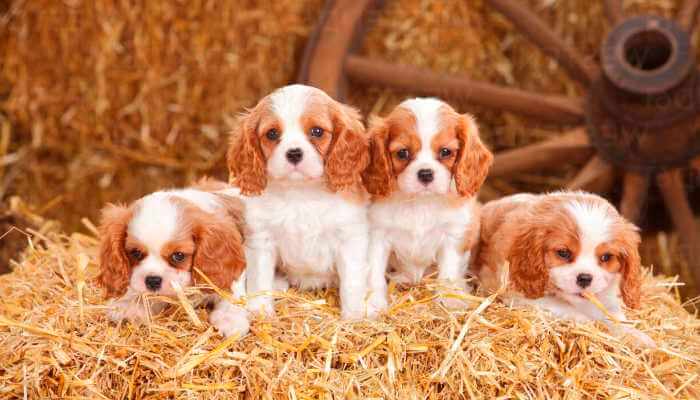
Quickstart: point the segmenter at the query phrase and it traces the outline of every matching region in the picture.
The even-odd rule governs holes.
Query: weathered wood
[[[667,209],[677,230],[686,261],[695,279],[696,287],[700,287],[700,236],[698,233],[698,228],[688,201],[685,190],[682,175],[680,169],[675,169],[660,173],[657,177],[657,182],[665,203]]]
[[[607,17],[611,24],[611,25],[615,25],[621,21],[623,17],[623,0],[604,0],[604,5],[605,13]]]
[[[681,8],[678,13],[677,18],[678,23],[688,32],[693,32],[697,18],[698,11],[700,7],[700,0],[686,0],[683,4]]]
[[[560,65],[568,71],[570,77],[579,81],[588,86],[598,74],[597,69],[593,64],[589,62],[572,47],[566,43],[559,37],[535,14],[528,9],[525,2],[510,0],[487,0],[488,3],[506,17],[517,29],[531,40],[546,54],[558,61]]]
[[[631,172],[626,172],[623,178],[623,192],[620,207],[621,214],[629,220],[635,223],[639,223],[642,211],[648,196],[648,191],[650,183],[650,179],[648,175]]]
[[[613,166],[598,156],[593,156],[568,185],[566,189],[575,190],[585,190],[590,192],[603,193],[609,192],[615,180],[615,170]]]
[[[505,110],[550,121],[564,123],[574,123],[581,122],[584,116],[582,101],[561,96],[543,95],[472,80],[465,76],[450,76],[411,66],[397,65],[360,56],[352,55],[347,57],[346,72],[351,79],[366,83],[386,85],[405,91],[450,98],[460,98],[476,104],[496,109]]]
[[[515,173],[526,172],[543,168],[550,168],[573,162],[582,162],[591,157],[594,151],[588,141],[585,129],[581,127],[552,139],[522,147],[497,153],[490,173],[491,177],[500,177]]]

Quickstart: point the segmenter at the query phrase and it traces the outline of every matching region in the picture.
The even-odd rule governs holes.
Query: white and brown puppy
[[[233,138],[228,155],[231,182],[240,189],[246,204],[246,252],[248,263],[248,289],[250,310],[274,313],[273,298],[260,292],[273,291],[276,271],[285,275],[291,284],[306,289],[339,286],[342,318],[364,318],[367,275],[366,255],[368,227],[366,213],[368,197],[362,186],[361,173],[368,163],[368,144],[358,111],[332,99],[322,91],[305,85],[291,85],[279,89],[264,98],[242,118]]]
[[[146,321],[149,314],[159,312],[165,304],[151,302],[149,310],[138,297],[147,293],[165,296],[174,296],[177,285],[183,288],[201,282],[201,277],[193,270],[198,267],[214,284],[223,289],[231,289],[234,299],[245,294],[245,262],[242,233],[243,204],[237,199],[192,188],[188,189],[155,192],[140,199],[128,206],[109,205],[103,209],[100,229],[101,237],[99,281],[105,289],[107,296],[119,298],[109,304],[108,316],[115,321],[127,319],[137,322]],[[249,325],[245,309],[218,298],[209,321],[226,336],[248,333]],[[204,185],[214,189],[222,189],[224,185],[205,180]]]
[[[479,276],[483,287],[490,291],[498,290],[500,283],[502,265],[509,264],[508,283],[506,297],[518,305],[531,305],[545,309],[557,317],[579,321],[601,320],[622,332],[631,334],[644,344],[653,346],[653,341],[646,335],[625,325],[613,324],[604,313],[584,296],[586,291],[598,298],[613,317],[622,322],[626,321],[623,304],[631,308],[638,308],[640,304],[640,257],[638,251],[640,240],[636,227],[624,219],[609,202],[599,196],[582,192],[558,192],[544,195],[520,194],[487,203],[483,208],[479,249],[472,268]]]
[[[374,125],[370,131],[371,162],[363,177],[366,188],[374,197],[369,213],[371,230],[369,252],[371,304],[377,311],[387,307],[385,272],[390,268],[390,279],[403,283],[418,283],[432,267],[437,266],[438,278],[462,289],[467,289],[464,281],[472,247],[476,244],[479,228],[479,206],[476,200],[476,194],[486,178],[493,156],[480,140],[477,125],[470,115],[460,114],[447,104],[435,98],[418,98],[404,101],[385,118]]]

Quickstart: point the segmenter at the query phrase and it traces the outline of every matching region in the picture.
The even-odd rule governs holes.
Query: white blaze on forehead
[[[149,252],[159,252],[163,245],[168,242],[176,235],[179,223],[180,215],[178,208],[170,199],[171,195],[165,192],[157,192],[143,198],[137,206],[135,214],[128,227],[128,234],[147,246]]]
[[[581,239],[582,251],[593,251],[597,245],[610,239],[610,227],[612,222],[609,216],[609,210],[607,206],[604,202],[590,202],[575,200],[566,202],[565,206],[566,210],[572,215],[577,225]]]
[[[414,114],[416,121],[416,129],[421,140],[422,144],[422,150],[427,148],[430,152],[430,144],[432,139],[439,131],[441,127],[441,123],[440,112],[441,108],[447,106],[441,100],[434,98],[415,98],[403,101],[399,106],[409,110]]]
[[[216,212],[220,208],[221,204],[218,198],[215,194],[199,190],[191,189],[184,189],[182,190],[175,190],[167,192],[173,196],[187,200],[193,203],[205,211],[212,213]]]
[[[271,106],[274,112],[283,123],[282,131],[287,131],[296,128],[301,130],[300,123],[300,119],[306,107],[308,100],[312,94],[324,94],[323,92],[313,87],[297,84],[283,87],[272,93],[270,97],[271,102]]]

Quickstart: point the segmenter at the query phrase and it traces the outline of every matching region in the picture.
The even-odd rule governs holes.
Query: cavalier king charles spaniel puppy
[[[362,186],[361,174],[368,162],[368,145],[360,115],[355,109],[334,100],[319,89],[297,84],[280,88],[264,98],[242,118],[235,133],[227,156],[231,183],[239,188],[246,204],[246,256],[248,263],[247,289],[250,296],[248,304],[251,311],[274,314],[273,300],[268,292],[274,289],[276,272],[286,277],[289,283],[303,289],[312,289],[338,285],[342,318],[357,319],[365,316],[365,300],[368,268],[366,262],[368,227],[366,212],[368,197]]]
[[[390,279],[400,283],[418,283],[428,273],[437,268],[437,278],[460,290],[468,290],[465,280],[472,247],[477,243],[479,230],[479,206],[476,200],[476,194],[486,178],[493,156],[480,140],[477,126],[472,116],[458,113],[449,105],[435,98],[415,98],[403,102],[385,118],[376,120],[370,130],[370,164],[363,176],[365,187],[374,197],[369,209],[370,231],[370,242],[368,258],[370,269],[369,285],[371,306],[379,312],[387,307],[387,291],[386,274],[388,269]],[[441,300],[451,306],[455,305],[448,297]]]
[[[479,275],[482,285],[487,291],[494,292],[507,282],[506,297],[516,305],[532,305],[549,311],[556,317],[578,321],[601,320],[617,332],[630,334],[642,344],[653,347],[654,342],[645,334],[627,325],[623,304],[630,308],[639,308],[641,279],[639,251],[640,237],[635,226],[624,219],[610,203],[597,195],[581,192],[557,192],[543,195],[520,194],[487,203],[482,209],[481,231],[478,249],[472,268]],[[607,313],[588,299],[591,295],[598,299]],[[508,274],[503,273],[504,265],[509,265]]]
[[[151,313],[158,313],[166,303],[151,301],[149,309],[139,296],[147,293],[165,296],[175,296],[178,286],[182,288],[204,282],[194,269],[198,269],[219,288],[232,290],[233,299],[245,294],[245,262],[242,233],[243,223],[243,205],[239,199],[194,188],[180,190],[160,191],[147,195],[128,206],[118,205],[108,205],[102,210],[99,283],[105,288],[107,297],[118,297],[108,305],[108,317],[114,321],[127,320],[138,322],[146,321]],[[225,336],[248,333],[249,326],[246,309],[217,298],[215,306],[209,317],[211,323]],[[204,180],[200,185],[209,189],[222,189],[227,185]]]

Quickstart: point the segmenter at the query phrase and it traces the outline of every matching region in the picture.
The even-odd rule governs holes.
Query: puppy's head
[[[511,278],[517,288],[530,298],[542,297],[548,292],[574,304],[587,301],[582,297],[585,290],[596,295],[613,285],[620,285],[620,293],[625,303],[632,308],[638,307],[640,299],[640,260],[638,249],[640,238],[634,225],[628,222],[605,200],[595,195],[579,193],[561,193],[542,196],[517,223],[514,241],[509,257]]]
[[[390,195],[395,190],[410,194],[440,194],[455,193],[463,197],[470,197],[476,194],[485,179],[492,162],[493,156],[480,140],[477,125],[470,115],[460,115],[444,102],[430,98],[419,98],[404,101],[384,119],[377,122],[370,130],[370,164],[362,177],[367,189],[371,194],[382,197]]]
[[[243,117],[233,138],[227,157],[232,183],[238,186],[243,194],[254,195],[262,193],[269,181],[324,181],[332,192],[361,186],[361,174],[368,162],[368,146],[360,116],[356,110],[334,100],[319,89],[302,85],[290,85],[277,90],[263,99]]]
[[[102,212],[100,262],[101,273],[99,279],[109,298],[122,295],[130,288],[135,294],[148,292],[172,296],[174,283],[184,287],[197,283],[201,277],[194,272],[194,267],[198,268],[217,286],[224,289],[230,288],[233,281],[239,277],[245,267],[240,228],[228,213],[208,213],[187,200],[170,195],[165,192],[158,192],[145,197],[128,207],[109,204]]]

